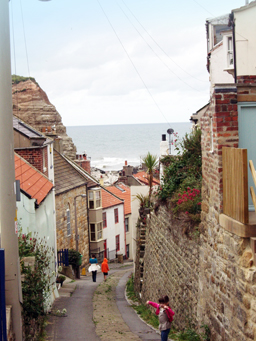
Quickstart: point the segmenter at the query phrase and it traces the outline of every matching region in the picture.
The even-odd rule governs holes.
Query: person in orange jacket
[[[104,277],[104,281],[106,281],[109,269],[108,262],[107,258],[104,258],[104,260],[101,266],[101,270],[103,273]]]

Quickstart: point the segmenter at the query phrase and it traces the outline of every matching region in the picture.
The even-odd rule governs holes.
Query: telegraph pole
[[[13,329],[15,334],[16,341],[22,341],[22,329],[20,297],[19,298],[20,286],[20,275],[18,248],[18,239],[15,231],[16,199],[14,189],[15,176],[14,159],[13,126],[12,99],[11,61],[10,52],[9,10],[9,0],[1,0],[0,3],[0,93],[0,222],[1,246],[5,251],[5,280],[6,304],[12,306]]]

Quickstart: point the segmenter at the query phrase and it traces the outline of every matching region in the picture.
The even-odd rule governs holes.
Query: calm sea
[[[82,153],[86,152],[87,156],[91,159],[91,166],[94,167],[105,170],[121,170],[126,159],[129,165],[137,166],[141,164],[141,159],[149,153],[159,156],[160,152],[160,143],[162,138],[162,134],[166,134],[167,141],[169,141],[169,136],[166,131],[170,128],[173,128],[174,132],[181,138],[187,133],[191,131],[191,122],[184,122],[182,123],[175,123],[169,124],[165,123],[153,124],[140,124],[89,126],[71,126],[67,127],[67,133],[72,139],[77,148],[77,153]]]

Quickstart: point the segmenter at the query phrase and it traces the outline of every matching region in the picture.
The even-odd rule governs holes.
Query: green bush
[[[80,259],[81,254],[77,251],[73,249],[69,249],[68,252],[68,256],[69,264],[75,267],[78,266]]]
[[[44,333],[44,328],[46,320],[46,309],[50,293],[51,287],[55,281],[53,274],[51,271],[51,251],[47,244],[46,240],[42,240],[36,237],[32,237],[31,233],[24,234],[20,231],[18,239],[19,247],[19,254],[21,261],[21,273],[24,277],[22,284],[23,304],[22,302],[23,332],[26,340],[39,340],[40,336]],[[24,264],[24,257],[30,257],[35,256],[35,262],[34,269],[31,267]]]
[[[163,182],[158,191],[157,196],[160,201],[170,200],[173,206],[174,213],[184,212],[190,215],[193,220],[197,221],[201,210],[201,196],[202,170],[201,145],[201,129],[196,129],[189,134],[186,134],[184,138],[177,144],[175,148],[179,155],[168,155],[161,160],[165,167],[164,174],[161,182]]]
[[[19,84],[20,82],[24,82],[28,80],[32,80],[33,82],[37,84],[34,78],[32,77],[27,77],[19,76],[14,74],[13,76],[12,74],[12,84]]]

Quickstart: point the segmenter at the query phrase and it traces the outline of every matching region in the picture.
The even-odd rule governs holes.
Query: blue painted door
[[[248,180],[249,210],[254,212],[254,207],[252,201],[250,193],[250,189],[251,185],[255,190],[255,186],[252,179],[251,172],[249,168],[249,160],[252,160],[256,169],[256,102],[242,102],[238,104],[238,121],[239,143],[239,148],[247,148],[248,168]]]

